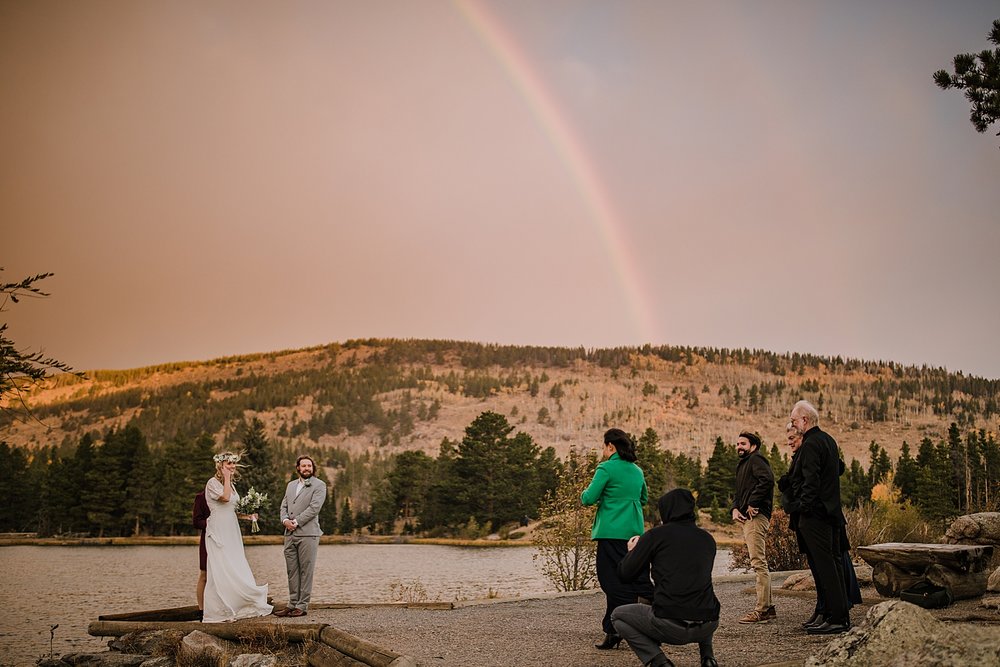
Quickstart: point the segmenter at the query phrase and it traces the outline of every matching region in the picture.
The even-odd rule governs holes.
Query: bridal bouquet
[[[256,491],[254,487],[250,487],[246,494],[240,498],[236,506],[236,512],[239,514],[254,514],[259,510],[268,499],[267,493],[263,494]],[[252,519],[251,532],[255,533],[260,531],[257,519]]]

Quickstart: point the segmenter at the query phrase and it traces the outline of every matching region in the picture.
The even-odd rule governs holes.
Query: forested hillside
[[[259,417],[270,437],[293,448],[338,447],[354,453],[418,450],[434,455],[443,437],[455,438],[476,415],[486,409],[498,412],[564,457],[571,444],[596,448],[601,433],[612,424],[638,434],[650,427],[659,431],[665,449],[706,459],[717,434],[729,440],[743,427],[757,429],[768,442],[783,442],[783,429],[790,407],[800,396],[814,402],[847,455],[864,459],[873,439],[897,455],[904,440],[942,439],[953,421],[961,428],[996,430],[1000,382],[929,368],[904,367],[890,362],[871,362],[759,351],[679,347],[655,347],[604,349],[517,347],[443,341],[365,340],[308,349],[119,371],[91,371],[84,380],[65,375],[28,399],[37,421],[13,422],[3,413],[3,439],[13,446],[73,448],[82,434],[135,423],[154,446],[176,438],[209,434],[219,444],[229,441],[246,417]]]
[[[341,528],[362,521],[389,529],[395,520],[412,528],[420,527],[495,524],[533,513],[541,493],[550,488],[571,451],[582,457],[600,445],[603,430],[616,425],[656,446],[647,476],[669,471],[673,482],[704,485],[704,501],[724,505],[724,485],[708,475],[714,458],[729,457],[736,434],[744,428],[761,432],[775,465],[781,467],[785,426],[792,403],[804,397],[820,408],[822,426],[837,438],[849,468],[844,485],[860,496],[901,465],[904,485],[919,453],[921,467],[944,461],[960,482],[955,507],[994,503],[988,492],[1000,477],[994,457],[1000,382],[932,368],[794,354],[674,346],[603,349],[520,347],[446,341],[361,340],[307,349],[119,371],[92,371],[84,378],[59,376],[28,398],[34,420],[0,424],[0,465],[5,488],[21,473],[39,481],[57,467],[90,495],[94,507],[77,507],[75,521],[43,522],[48,531],[135,533],[182,531],[190,493],[211,474],[208,452],[242,448],[261,449],[271,486],[287,478],[297,452],[312,453],[332,482],[331,511]],[[497,442],[520,453],[508,456],[511,476],[500,487],[525,488],[526,504],[496,498],[493,510],[456,502],[463,484],[475,483],[478,468],[468,464],[479,442]],[[139,457],[156,471],[141,476],[154,490],[134,487]],[[437,480],[440,495],[407,487],[413,479]],[[533,463],[535,472],[522,479],[511,460],[521,458]],[[122,502],[149,497],[151,506],[125,512]],[[487,413],[490,433],[466,440]],[[103,500],[92,494],[102,479],[109,488]],[[453,466],[459,477],[442,476],[442,460]],[[495,506],[515,506],[515,515],[497,514]],[[916,481],[905,492],[916,494]]]

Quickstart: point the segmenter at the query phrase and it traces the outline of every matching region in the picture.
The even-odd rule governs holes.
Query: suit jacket
[[[592,539],[621,539],[626,540],[636,535],[641,535],[644,530],[643,507],[647,500],[647,489],[642,470],[637,464],[623,460],[616,452],[598,465],[591,483],[581,495],[582,505],[598,505],[592,530]]]
[[[790,473],[793,493],[797,493],[797,509],[800,516],[812,516],[836,526],[843,526],[845,522],[841,507],[840,482],[840,462],[837,444],[834,439],[817,427],[813,427],[803,435],[803,442],[796,454],[797,460]]]
[[[319,536],[323,534],[319,521],[319,513],[327,497],[326,483],[315,477],[308,479],[310,485],[305,487],[296,495],[299,479],[294,479],[287,485],[285,494],[280,507],[280,516],[282,523],[287,519],[297,520],[298,526],[294,532],[286,529],[283,534],[298,536]]]

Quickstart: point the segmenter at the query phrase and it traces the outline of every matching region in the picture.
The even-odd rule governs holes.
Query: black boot
[[[608,650],[617,648],[623,638],[619,635],[611,633],[607,633],[602,643],[593,645],[598,649],[603,650]]]
[[[817,611],[806,621],[800,626],[806,629],[811,626],[821,625],[825,620],[823,615]]]

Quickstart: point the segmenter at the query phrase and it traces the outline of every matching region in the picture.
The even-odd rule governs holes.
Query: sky
[[[594,348],[645,344],[751,348],[922,364],[1000,379],[1000,137],[975,132],[962,92],[938,90],[930,76],[959,53],[983,51],[1000,3],[944,0],[746,1],[370,0],[309,2],[1,1],[0,11],[0,283],[52,271],[42,285],[52,296],[6,304],[7,333],[23,349],[43,351],[80,369],[117,369],[305,347],[358,338],[425,338]]]

